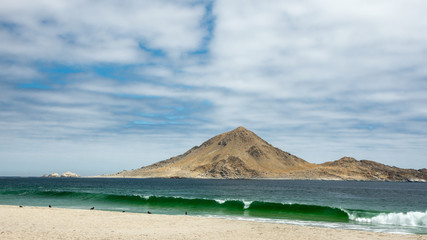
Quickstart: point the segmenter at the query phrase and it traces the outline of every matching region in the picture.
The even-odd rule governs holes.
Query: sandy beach
[[[427,239],[427,236],[391,234],[346,230],[308,227],[280,224],[266,223],[188,216],[176,216],[149,214],[83,210],[55,208],[10,206],[0,205],[0,239],[231,239],[235,240],[244,239],[338,239]]]

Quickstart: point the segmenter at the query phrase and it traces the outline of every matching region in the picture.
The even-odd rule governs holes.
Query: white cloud
[[[3,29],[0,33],[0,39],[3,43],[0,48],[0,53],[18,57],[26,57],[35,60],[49,60],[74,63],[108,62],[115,63],[133,63],[144,62],[148,59],[146,55],[139,47],[140,42],[148,48],[161,49],[172,57],[178,57],[187,51],[197,49],[205,32],[200,26],[199,22],[203,16],[204,10],[202,6],[189,4],[184,2],[162,1],[90,1],[35,1],[22,1],[4,2],[0,11],[1,21],[9,25],[11,29]]]
[[[3,64],[0,63],[0,76],[4,82],[9,81],[11,81],[15,79],[19,79],[21,81],[25,82],[25,80],[33,79],[41,76],[39,72],[35,69],[24,64],[20,65],[7,63]]]

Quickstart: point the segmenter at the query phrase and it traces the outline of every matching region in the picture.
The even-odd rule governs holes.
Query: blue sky
[[[38,176],[46,173],[72,171],[85,176],[138,168],[179,154],[217,134],[242,126],[248,128],[273,145],[311,162],[320,163],[350,156],[405,168],[427,168],[427,30],[427,1],[406,1],[402,0],[284,1],[139,1],[68,1],[56,0],[32,1],[26,0],[0,1],[0,165],[0,175]]]

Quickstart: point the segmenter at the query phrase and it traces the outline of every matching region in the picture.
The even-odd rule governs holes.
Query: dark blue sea
[[[321,227],[397,233],[427,234],[427,183],[391,182],[314,181],[282,180],[211,180],[189,179],[148,179],[90,178],[34,178],[0,177],[0,205],[49,206],[63,208],[88,209],[94,207],[98,210],[144,213],[182,215],[186,212],[190,215],[264,222],[269,222]]]

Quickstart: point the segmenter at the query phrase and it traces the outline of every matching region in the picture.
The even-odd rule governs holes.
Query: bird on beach
[[[90,210],[94,210],[95,208],[96,207],[92,207],[91,209],[90,207]]]
[[[20,205],[19,207],[22,208],[24,206]]]
[[[151,212],[149,211],[146,213],[151,214]]]
[[[49,208],[51,208],[51,205],[49,205]]]

